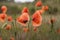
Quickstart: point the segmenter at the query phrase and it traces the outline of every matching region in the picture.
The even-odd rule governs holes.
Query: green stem
[[[51,33],[53,31],[53,27],[54,25],[53,24],[55,23],[51,23]]]
[[[17,32],[16,29],[17,31],[16,22],[16,18],[14,22],[15,32],[15,40],[17,40]]]

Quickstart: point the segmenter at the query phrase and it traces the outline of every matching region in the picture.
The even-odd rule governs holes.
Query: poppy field
[[[12,3],[8,4],[10,3],[1,3],[0,1],[0,40],[60,40],[60,13],[59,15],[60,11],[59,3],[60,1],[58,0],[53,1],[55,0],[48,1],[50,0],[46,1],[42,0],[37,0],[36,2],[36,0],[32,3],[26,3],[18,4],[18,6],[15,2],[14,4]]]

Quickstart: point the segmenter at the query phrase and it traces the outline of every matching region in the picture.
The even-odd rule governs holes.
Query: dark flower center
[[[27,23],[29,21],[27,20],[23,20],[23,23]]]

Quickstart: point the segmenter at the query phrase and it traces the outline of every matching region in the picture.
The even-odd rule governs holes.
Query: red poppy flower
[[[46,11],[49,9],[47,5],[46,6],[42,6],[42,9]]]
[[[21,24],[23,26],[27,26],[27,22],[29,21],[29,17],[28,13],[23,13],[22,15],[17,18],[17,22]]]
[[[42,6],[42,2],[40,1],[38,1],[35,6],[37,7]]]
[[[24,7],[22,11],[22,13],[28,13],[29,11],[27,7]]]
[[[10,16],[8,16],[8,21],[11,22],[12,22],[12,17]]]
[[[30,30],[27,28],[23,28],[24,33],[25,32],[28,32]]]
[[[6,13],[7,9],[7,7],[6,6],[2,6],[1,9],[3,12],[4,13]]]
[[[35,27],[37,27],[41,25],[42,21],[42,17],[39,12],[35,12],[32,17],[32,25]]]
[[[11,25],[9,23],[5,28],[6,30],[10,30],[11,29]]]
[[[1,14],[0,15],[0,21],[3,22],[4,22],[7,16],[7,15],[3,13]]]
[[[45,10],[47,11],[48,10],[48,6],[45,6]]]

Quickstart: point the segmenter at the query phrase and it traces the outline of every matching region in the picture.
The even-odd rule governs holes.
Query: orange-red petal
[[[7,9],[7,7],[6,6],[2,6],[1,9],[3,12],[4,13],[6,13]]]
[[[5,28],[6,30],[10,30],[11,29],[11,25],[9,23]]]
[[[1,14],[0,15],[0,21],[3,22],[4,22],[7,16],[7,15],[3,13]]]
[[[22,13],[28,13],[29,11],[27,7],[24,7],[22,11]]]
[[[22,15],[17,18],[17,22],[24,26],[26,26],[28,21],[29,21],[29,17],[28,13],[23,13]]]
[[[8,21],[11,22],[12,22],[12,16],[8,16]]]
[[[40,13],[37,12],[33,14],[32,19],[32,25],[35,27],[40,26],[42,22],[42,15],[41,17]]]
[[[42,2],[40,1],[38,1],[35,6],[37,7],[42,6]]]
[[[46,6],[42,6],[42,10],[48,11],[47,10],[49,9],[47,5]]]

